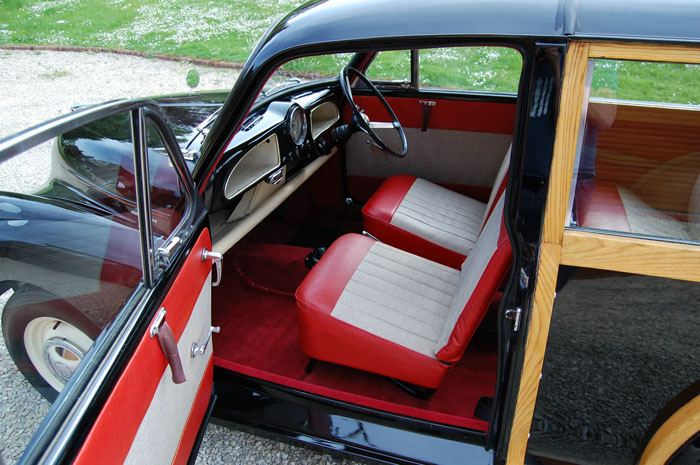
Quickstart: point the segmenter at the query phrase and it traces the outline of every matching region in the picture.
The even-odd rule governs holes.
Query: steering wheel
[[[371,137],[377,145],[385,151],[397,157],[403,157],[407,154],[408,146],[404,130],[395,114],[386,100],[379,91],[365,75],[358,70],[349,66],[345,66],[340,72],[339,78],[341,88],[353,112],[353,119],[359,128]],[[350,82],[352,73],[371,90],[374,96],[378,98],[392,119],[392,122],[372,122],[369,118],[354,101]],[[385,129],[392,128],[398,132],[402,145],[402,150],[399,152],[388,146],[379,136],[374,129]]]

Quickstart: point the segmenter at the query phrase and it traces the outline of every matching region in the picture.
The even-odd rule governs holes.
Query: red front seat
[[[406,175],[396,175],[386,180],[363,208],[364,230],[379,240],[393,246],[454,268],[458,269],[473,247],[481,230],[493,208],[494,201],[505,189],[507,182],[506,177],[510,162],[510,147],[500,167],[487,204],[452,191],[424,179]]]
[[[301,284],[296,293],[302,350],[310,357],[376,373],[428,388],[437,388],[451,364],[459,360],[485,313],[512,260],[512,250],[503,222],[504,195],[501,194],[473,249],[459,271],[357,234],[348,234],[335,241]]]

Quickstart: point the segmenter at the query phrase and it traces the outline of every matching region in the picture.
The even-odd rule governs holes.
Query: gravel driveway
[[[196,90],[231,89],[239,71],[198,66],[182,63],[106,53],[90,53],[0,50],[0,139],[31,126],[68,112],[73,105],[102,102],[118,98],[147,96],[188,91],[185,76],[188,69],[195,68],[200,72],[200,84]],[[0,333],[0,453],[7,464],[15,463],[51,405],[36,393],[18,372],[6,351],[4,342]],[[199,454],[197,464],[349,464],[353,462],[315,453],[308,450],[210,424]],[[9,297],[7,293],[0,298],[0,309]],[[0,179],[4,182],[24,182],[17,179]],[[13,178],[5,172],[0,178]],[[41,173],[43,166],[36,169]]]

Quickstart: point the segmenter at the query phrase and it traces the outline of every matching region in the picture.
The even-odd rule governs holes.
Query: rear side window
[[[587,91],[589,95],[584,116],[585,123],[578,145],[573,194],[569,227],[595,229],[638,236],[694,242],[700,242],[700,65],[688,64],[610,60],[591,60],[589,64]]]

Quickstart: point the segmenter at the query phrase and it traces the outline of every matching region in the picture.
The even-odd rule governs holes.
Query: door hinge
[[[507,309],[505,312],[505,317],[514,321],[513,330],[515,333],[519,330],[521,319],[522,311],[522,307],[518,307],[514,309]]]

